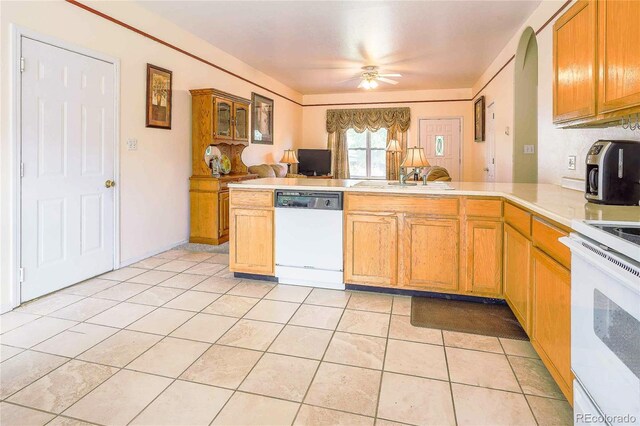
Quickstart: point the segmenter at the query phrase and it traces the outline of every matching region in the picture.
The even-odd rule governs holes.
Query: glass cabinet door
[[[234,112],[235,134],[235,139],[240,140],[248,140],[248,133],[249,123],[248,119],[249,115],[248,109],[248,105],[244,104],[234,104]]]
[[[221,98],[216,98],[215,103],[215,137],[219,138],[230,139],[232,138],[232,102]]]

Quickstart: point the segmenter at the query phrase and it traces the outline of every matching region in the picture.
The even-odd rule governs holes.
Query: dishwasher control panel
[[[295,208],[306,209],[329,210],[342,210],[342,200],[343,192],[313,191],[279,190],[275,190],[275,208]]]

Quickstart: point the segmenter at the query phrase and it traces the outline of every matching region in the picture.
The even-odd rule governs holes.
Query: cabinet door
[[[554,96],[553,107],[554,123],[591,117],[596,114],[596,2],[592,0],[580,0],[554,23],[553,44],[553,92]]]
[[[223,98],[215,98],[214,121],[215,138],[222,139],[232,139],[233,133],[232,125],[233,117],[233,105],[231,101]]]
[[[345,228],[344,278],[346,283],[355,284],[365,284],[393,286],[397,284],[397,216],[391,215],[347,214]]]
[[[466,244],[466,263],[467,290],[476,293],[485,295],[500,296],[502,291],[502,223],[497,221],[485,221],[471,220],[467,222],[465,238]]]
[[[234,103],[234,139],[244,141],[248,141],[249,129],[249,106],[245,104],[239,103]]]
[[[534,247],[532,261],[532,277],[534,293],[533,308],[533,336],[532,341],[541,354],[541,358],[545,363],[554,378],[565,392],[570,392],[572,381],[572,377],[570,369],[570,316],[571,312],[570,297],[570,272],[554,260]]]
[[[229,234],[229,195],[228,190],[223,192],[219,193],[218,212],[218,236],[221,237],[225,236]]]
[[[598,113],[620,110],[640,105],[640,1],[603,1],[598,4],[599,82]]]
[[[261,209],[251,209],[233,208],[230,212],[230,269],[235,272],[250,273],[268,275],[274,275],[274,223],[273,210]]]
[[[445,290],[454,291],[458,290],[459,274],[459,220],[447,219],[438,219],[422,217],[405,217],[402,235],[401,274],[403,286],[423,287],[435,290]]]
[[[532,244],[529,240],[508,224],[504,226],[504,266],[503,270],[504,284],[504,296],[512,310],[527,334],[531,335],[531,319],[532,289],[530,283],[531,250]]]

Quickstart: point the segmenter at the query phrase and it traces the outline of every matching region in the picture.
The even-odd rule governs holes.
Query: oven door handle
[[[572,258],[576,253],[590,261],[593,266],[602,270],[607,274],[615,278],[635,293],[640,294],[638,286],[634,284],[638,280],[635,276],[614,263],[613,258],[608,256],[606,252],[600,249],[594,244],[577,237],[573,233],[571,237],[562,237],[558,240],[570,248],[572,253]],[[593,249],[587,249],[583,244],[590,246]],[[602,253],[601,256],[592,250]]]

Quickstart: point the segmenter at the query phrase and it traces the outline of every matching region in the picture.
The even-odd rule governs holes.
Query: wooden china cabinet
[[[241,154],[249,142],[249,100],[214,89],[199,89],[190,91],[192,98],[192,176],[190,180],[190,242],[218,245],[229,240],[229,196],[228,183],[255,178],[258,176],[247,172],[247,167],[242,161]],[[223,155],[228,156],[231,162],[231,170],[229,174],[213,178],[211,170],[204,160],[205,151],[210,144],[216,146]]]

